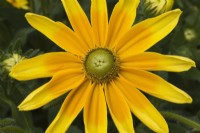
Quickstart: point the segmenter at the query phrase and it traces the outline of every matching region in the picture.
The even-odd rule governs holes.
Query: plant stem
[[[198,124],[198,123],[191,120],[180,115],[170,112],[168,112],[162,111],[161,114],[166,118],[172,119],[177,121],[183,124],[196,129],[200,130],[200,124]]]

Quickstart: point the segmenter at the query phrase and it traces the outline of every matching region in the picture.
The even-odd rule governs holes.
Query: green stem
[[[200,124],[197,123],[189,119],[177,114],[170,112],[166,112],[162,111],[161,113],[164,117],[175,120],[190,127],[200,130]]]

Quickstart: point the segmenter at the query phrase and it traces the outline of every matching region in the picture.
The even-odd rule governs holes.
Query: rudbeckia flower
[[[73,29],[71,29],[61,22],[56,22],[44,16],[31,13],[27,13],[25,16],[31,26],[38,30],[64,50],[64,52],[54,52],[48,53],[29,59],[25,59],[13,68],[10,75],[18,80],[29,80],[39,78],[52,77],[50,81],[38,88],[26,97],[24,101],[17,107],[24,111],[36,109],[46,104],[64,94],[68,93],[57,115],[46,131],[46,133],[64,133],[79,113],[83,110],[85,129],[86,133],[107,133],[107,112],[109,112],[119,132],[134,133],[133,122],[131,112],[142,121],[147,126],[155,132],[168,133],[168,127],[166,121],[158,111],[143,94],[144,92],[161,99],[176,103],[192,103],[191,97],[181,90],[150,71],[163,71],[178,72],[185,71],[196,65],[193,61],[185,57],[169,55],[163,55],[158,53],[145,51],[155,44],[171,32],[178,22],[181,12],[179,9],[168,12],[154,18],[148,19],[137,24],[133,25],[139,0],[121,0],[115,5],[108,23],[107,5],[106,0],[91,0],[91,9],[90,22],[77,0],[62,0],[64,7]]]
[[[28,2],[27,0],[5,0],[13,6],[20,9],[20,8],[25,10],[29,10],[29,6],[28,5],[27,6]]]

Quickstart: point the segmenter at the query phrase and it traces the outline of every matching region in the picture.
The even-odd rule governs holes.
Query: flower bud
[[[159,15],[172,9],[174,2],[174,0],[143,0],[142,5],[143,7],[141,8],[144,8],[144,11],[146,15],[151,17]]]
[[[186,40],[188,41],[192,41],[192,40],[196,39],[197,36],[195,31],[194,30],[190,28],[186,28],[184,31],[184,35]]]
[[[16,64],[20,62],[24,59],[26,58],[21,56],[21,55],[14,53],[13,53],[11,57],[8,58],[3,61],[4,68],[9,71],[11,71],[12,67],[16,65]]]

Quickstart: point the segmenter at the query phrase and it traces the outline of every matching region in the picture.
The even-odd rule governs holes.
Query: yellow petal
[[[122,88],[118,88],[112,81],[110,85],[109,83],[108,85],[105,89],[106,100],[107,102],[108,108],[110,112],[112,118],[117,128],[120,133],[134,133],[133,124],[131,113],[127,103],[125,100],[124,96],[122,94],[119,89],[124,89]]]
[[[80,37],[85,43],[86,44],[87,44],[90,49],[93,48],[94,48],[94,34],[92,28],[88,19],[86,15],[83,10],[79,4],[77,0],[62,0],[63,5],[65,9],[67,15],[72,26],[74,30]]]
[[[47,83],[43,85],[34,91],[25,98],[25,100],[17,107],[21,110],[32,110],[40,107],[46,104],[56,98],[62,95],[70,90],[75,88],[77,87],[84,81],[85,77],[83,73],[80,69],[66,69],[55,74],[51,80]]]
[[[120,90],[126,99],[127,102],[132,112],[147,126],[154,131],[158,133],[169,133],[167,124],[165,120],[162,116],[157,110],[142,93],[129,83],[125,80],[123,80],[120,76],[115,82],[115,84],[120,88],[121,88]]]
[[[58,22],[55,22],[48,18],[43,16],[31,13],[26,13],[26,15],[25,16],[30,25],[42,33],[51,40],[55,43],[60,47],[66,51],[70,52],[77,55],[84,56],[88,49],[84,42],[81,41],[81,40],[72,30],[62,23]]]
[[[122,76],[125,81],[125,79],[133,84],[133,86],[134,86],[143,91],[161,99],[176,103],[190,103],[192,102],[192,98],[187,94],[183,91],[171,84],[166,81],[160,77],[156,75],[146,71],[131,69],[133,68],[127,68],[123,69],[122,67],[121,76]]]
[[[105,40],[107,35],[108,27],[108,18],[107,7],[106,0],[91,0],[91,20],[92,28],[96,36],[97,42],[95,43],[103,46],[105,46]]]
[[[85,102],[88,97],[88,96],[91,92],[94,87],[90,82],[86,81],[78,88],[73,90],[69,93],[62,106],[60,110],[55,118],[48,128],[45,133],[65,133],[67,129],[68,129],[72,122],[77,116],[79,113],[83,108],[85,104]]]
[[[130,56],[127,58],[120,57],[121,62],[120,63],[120,67],[122,67],[126,68],[126,67],[142,70],[146,70],[155,71],[159,70],[166,71],[178,72],[185,71],[189,69],[193,66],[195,66],[195,62],[190,59],[183,57],[179,56],[165,55],[160,54],[151,52],[146,52],[139,54],[131,56]]]
[[[18,80],[28,80],[38,78],[51,77],[57,72],[63,69],[70,68],[82,68],[81,61],[75,56],[65,52],[51,52],[53,53],[49,53],[41,55],[34,57],[35,58],[26,59],[22,61],[12,68],[11,73],[10,71],[10,76],[13,77]]]
[[[181,12],[179,9],[175,9],[177,10],[170,11],[161,15],[157,16],[158,17],[148,19],[141,22],[133,26],[130,31],[127,32],[121,39],[117,45],[118,54],[119,54],[122,56],[129,56],[137,54],[145,51],[162,39],[170,33],[174,28],[178,22]]]
[[[88,97],[84,108],[84,114],[85,132],[88,133],[107,133],[107,110],[104,93],[102,85],[96,85],[92,92],[91,93]]]
[[[110,18],[109,23],[108,35],[106,44],[112,48],[115,47],[116,44],[122,36],[123,35],[130,29],[135,19],[136,15],[136,10],[139,3],[139,0],[119,0],[119,1],[115,6],[112,13]]]
[[[26,0],[5,0],[8,2],[13,5],[13,6],[17,8],[21,8],[27,10],[30,8],[26,5],[28,5],[28,1]]]

